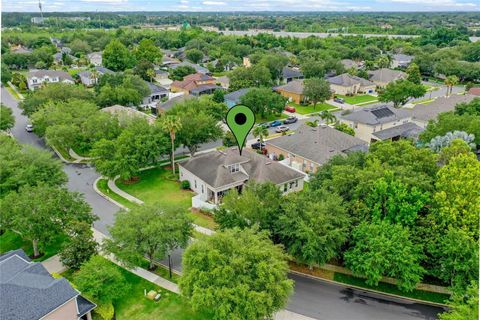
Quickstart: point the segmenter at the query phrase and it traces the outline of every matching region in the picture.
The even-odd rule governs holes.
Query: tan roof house
[[[189,94],[193,91],[202,93],[203,89],[209,91],[213,91],[220,87],[216,85],[216,79],[208,75],[203,74],[199,73],[189,75],[185,76],[182,81],[175,81],[171,84],[170,89],[173,92],[182,92],[185,94]]]
[[[375,70],[371,71],[368,71],[369,79],[370,81],[374,82],[377,86],[381,87],[385,87],[388,83],[398,80],[407,78],[407,74],[404,72],[390,69],[386,68],[382,68],[380,69]]]
[[[326,79],[330,84],[330,88],[335,94],[346,95],[355,95],[361,93],[374,93],[376,86],[376,84],[371,81],[364,79],[360,77],[351,75],[346,73],[340,75],[332,77]]]
[[[302,102],[305,98],[303,94],[304,84],[303,79],[296,79],[298,80],[293,80],[289,82],[286,84],[280,86],[274,87],[274,90],[279,93],[284,97],[288,99],[288,100],[298,104]]]
[[[326,125],[322,125],[315,127],[311,127],[303,124],[294,134],[283,136],[266,141],[266,148],[268,153],[271,157],[276,158],[283,154],[284,160],[282,162],[295,169],[308,173],[313,173],[335,155],[344,155],[354,151],[368,151],[368,144],[362,140],[330,127]]]

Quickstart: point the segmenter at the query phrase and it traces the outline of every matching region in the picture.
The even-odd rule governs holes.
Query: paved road
[[[386,297],[348,288],[342,286],[298,276],[290,275],[295,282],[295,290],[286,309],[310,317],[323,320],[342,320],[346,319],[371,320],[393,320],[436,319],[436,315],[443,310],[436,307],[412,303],[406,300],[386,298]],[[93,168],[83,164],[70,164],[63,167],[69,178],[68,185],[69,190],[83,193],[87,202],[91,205],[94,213],[101,219],[95,223],[94,227],[102,233],[108,234],[106,227],[114,222],[114,214],[118,211],[118,207],[96,194],[92,187],[95,180],[99,176]],[[12,108],[17,122],[12,132],[20,142],[40,147],[46,147],[43,143],[35,134],[26,132],[24,128],[27,122],[27,118],[23,116],[17,106],[17,101],[12,98],[6,89],[2,87],[1,92],[3,103]],[[182,250],[177,250],[172,255],[173,268],[181,271],[181,258]]]

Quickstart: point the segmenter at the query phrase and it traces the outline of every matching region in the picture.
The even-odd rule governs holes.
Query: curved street
[[[400,320],[425,319],[430,320],[437,319],[437,314],[444,309],[434,306],[416,303],[410,301],[350,288],[346,286],[295,275],[289,275],[295,282],[294,292],[286,309],[303,315],[322,320],[342,320],[347,319],[370,320]],[[103,233],[108,234],[107,227],[113,223],[115,214],[119,208],[96,193],[92,186],[99,175],[90,165],[80,164],[64,164],[64,170],[68,176],[68,186],[69,190],[82,193],[94,212],[100,219],[94,223],[94,228]],[[17,102],[3,86],[1,92],[1,102],[11,108],[16,120],[12,133],[20,142],[42,148],[46,148],[45,144],[33,133],[26,132],[25,127],[29,119],[22,114]],[[174,269],[181,271],[181,250],[177,250],[173,255]]]

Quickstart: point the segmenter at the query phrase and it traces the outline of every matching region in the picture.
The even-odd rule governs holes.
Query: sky
[[[124,0],[41,0],[44,12],[59,11],[65,12],[72,11],[223,11],[342,11],[480,11],[480,0],[252,0]],[[2,11],[38,12],[38,0],[2,0]]]

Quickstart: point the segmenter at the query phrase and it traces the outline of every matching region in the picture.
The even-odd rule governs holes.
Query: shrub
[[[185,190],[190,189],[190,182],[187,180],[183,180],[185,181],[181,181],[181,189]]]
[[[282,154],[281,153],[278,157],[278,161],[281,161],[285,159],[284,155]]]

